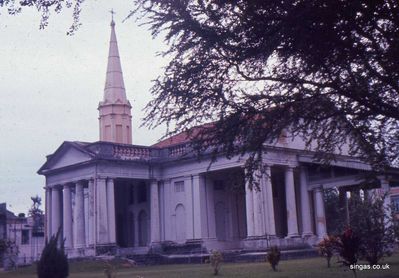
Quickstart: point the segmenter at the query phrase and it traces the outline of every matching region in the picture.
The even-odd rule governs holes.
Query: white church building
[[[290,246],[313,244],[326,235],[326,221],[322,190],[338,186],[343,193],[363,186],[370,166],[345,154],[337,154],[337,159],[328,167],[322,167],[314,160],[314,153],[305,149],[305,145],[299,138],[283,137],[274,143],[267,146],[263,161],[265,171],[258,176],[260,190],[251,190],[244,178],[245,156],[228,159],[221,155],[212,165],[206,155],[201,161],[189,153],[190,146],[188,137],[184,134],[178,134],[151,146],[132,145],[131,106],[126,95],[114,24],[112,20],[109,53],[104,95],[98,107],[99,115],[100,141],[94,142],[65,142],[51,155],[37,173],[46,177],[45,192],[46,233],[47,239],[60,229],[65,240],[65,246],[70,256],[85,256],[109,252],[132,253],[162,252],[162,246],[182,246],[195,243],[205,249],[234,250],[246,250],[264,249],[271,245]],[[390,176],[382,176],[375,186],[389,191]]]

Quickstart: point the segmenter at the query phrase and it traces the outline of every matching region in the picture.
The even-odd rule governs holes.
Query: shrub
[[[104,273],[107,278],[112,278],[116,277],[116,272],[117,270],[116,265],[115,265],[112,263],[108,261],[105,264],[105,266]]]
[[[318,245],[319,254],[325,257],[327,261],[327,266],[329,269],[331,259],[334,254],[334,250],[337,239],[333,236],[328,236],[324,238]]]
[[[69,273],[69,267],[67,257],[64,251],[64,243],[62,240],[59,248],[58,249],[59,241],[60,229],[55,236],[54,234],[46,244],[44,248],[37,266],[37,270],[38,278],[64,278],[68,277]]]
[[[335,235],[340,234],[345,227],[346,223],[346,214],[345,209],[342,204],[340,199],[339,192],[336,188],[330,188],[323,191],[324,197],[325,211],[326,219],[329,219],[326,223],[327,229],[328,234],[332,234]]]
[[[348,227],[343,234],[339,236],[337,240],[334,243],[335,248],[338,252],[340,257],[340,261],[339,262],[348,267],[351,265],[355,264],[358,260],[360,249],[360,241],[358,236]],[[356,278],[356,268],[352,268],[353,272]]]
[[[281,254],[281,253],[278,247],[276,246],[272,246],[267,254],[267,260],[270,264],[273,270],[273,271],[277,271],[277,268],[276,268],[280,260]]]
[[[392,211],[390,207],[384,207],[384,200],[385,196],[380,197],[376,196],[362,200],[359,196],[354,195],[351,199],[350,210],[350,224],[353,231],[360,239],[360,249],[359,247],[360,256],[371,264],[377,264],[380,259],[385,256],[390,256],[394,247],[397,230],[397,224],[393,219]]]
[[[5,270],[11,270],[11,269],[15,270],[17,267],[18,259],[19,249],[15,242],[11,240],[5,239],[0,239],[0,260],[3,260]]]
[[[221,252],[217,250],[212,250],[210,257],[210,260],[209,258],[212,268],[213,266],[214,274],[215,276],[219,274],[219,269],[221,264],[223,260],[223,257]]]

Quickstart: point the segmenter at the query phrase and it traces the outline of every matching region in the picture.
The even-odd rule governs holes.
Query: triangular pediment
[[[73,142],[64,142],[52,155],[48,157],[48,159],[44,165],[40,168],[38,172],[41,173],[62,168],[79,164],[90,161],[94,155],[89,152],[75,143]]]

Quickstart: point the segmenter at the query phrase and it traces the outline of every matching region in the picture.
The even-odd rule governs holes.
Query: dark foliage
[[[273,245],[267,253],[267,260],[270,264],[273,270],[273,271],[277,271],[277,266],[279,262],[281,257],[281,253],[278,247]]]
[[[71,26],[67,34],[71,35],[79,28],[80,24],[79,20],[81,8],[82,3],[86,0],[28,0],[27,0],[0,0],[0,15],[5,8],[9,14],[14,15],[19,14],[23,9],[29,7],[37,9],[37,11],[41,13],[41,21],[39,26],[41,30],[48,25],[48,20],[51,12],[60,13],[63,9],[68,8],[73,8],[73,21]]]
[[[392,253],[398,233],[397,223],[393,221],[394,217],[391,211],[390,207],[384,207],[384,199],[380,197],[374,196],[370,198],[361,199],[358,195],[351,196],[350,209],[350,224],[353,231],[356,234],[360,241],[359,253],[362,259],[366,260],[371,264],[376,264],[385,256],[390,256]]]
[[[339,262],[348,267],[351,265],[356,264],[359,258],[360,244],[360,240],[358,236],[351,230],[353,229],[347,228],[343,234],[339,236],[337,241],[335,241],[335,248],[337,251],[341,259]],[[353,272],[356,278],[356,270],[357,269],[353,268]]]
[[[337,238],[334,236],[327,236],[320,242],[319,242],[317,246],[319,251],[319,254],[326,258],[327,263],[327,267],[330,268],[331,264],[330,263],[332,258],[334,254],[335,248],[337,244]]]
[[[134,0],[136,8],[129,16],[137,16],[148,24],[154,36],[162,34],[169,44],[169,49],[165,54],[172,59],[152,88],[154,99],[148,104],[146,122],[150,126],[165,124],[175,127],[167,135],[182,131],[188,132],[192,127],[209,122],[213,122],[195,131],[194,148],[201,154],[205,149],[215,154],[223,153],[229,157],[246,153],[252,154],[247,161],[247,169],[259,168],[265,143],[274,142],[284,134],[301,136],[309,149],[312,143],[320,161],[329,162],[344,145],[349,144],[351,153],[369,161],[377,171],[385,168],[398,153],[399,117],[399,2],[395,0],[380,0],[342,1],[320,0],[280,1],[262,0],[249,1],[237,0],[233,1],[213,0],[206,1],[180,0]],[[19,1],[11,0],[0,0],[0,8],[6,8],[9,13],[17,13],[26,6],[35,7],[43,13],[42,27],[46,25],[51,9],[58,12],[64,7],[74,7],[74,21],[72,30],[76,29],[82,0],[56,1],[34,0]],[[252,171],[248,171],[248,177],[251,182]]]
[[[325,211],[327,222],[326,221],[327,226],[327,230],[328,234],[332,235],[336,235],[340,233],[343,229],[345,224],[345,207],[343,207],[340,201],[338,191],[335,187],[330,189],[326,189],[322,192],[324,192],[324,197]]]
[[[29,210],[29,211],[28,215],[32,217],[33,219],[33,227],[32,232],[34,236],[39,236],[44,235],[44,215],[43,211],[40,207],[42,201],[40,197],[36,195],[37,196],[31,197],[32,202],[33,202],[32,206]]]
[[[68,260],[66,255],[64,251],[64,245],[63,240],[60,247],[58,247],[60,242],[59,238],[60,234],[60,229],[55,236],[54,234],[46,244],[44,248],[37,266],[37,274],[39,278],[63,278],[68,277],[69,273],[69,269]]]
[[[219,275],[220,266],[223,261],[223,256],[221,252],[217,250],[212,250],[209,260],[210,260],[210,263],[213,269],[213,275],[215,276]]]
[[[255,167],[260,159],[265,142],[273,142],[287,131],[304,139],[308,147],[312,141],[323,162],[334,158],[330,154],[339,150],[348,142],[352,153],[368,160],[379,170],[387,165],[392,157],[397,155],[399,92],[399,2],[390,0],[334,1],[324,0],[276,1],[265,0],[249,1],[230,1],[212,0],[208,1],[136,0],[137,10],[130,15],[138,16],[149,25],[154,36],[163,34],[170,47],[166,54],[172,59],[162,75],[157,79],[152,90],[155,99],[148,104],[146,122],[150,127],[165,123],[177,127],[171,132],[188,131],[191,127],[208,122],[214,123],[204,127],[202,132],[196,132],[196,149],[200,151],[213,147],[214,153],[224,153],[230,156],[249,152],[253,155],[248,161],[248,168]]]

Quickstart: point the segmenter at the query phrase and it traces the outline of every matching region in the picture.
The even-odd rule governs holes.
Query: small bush
[[[213,266],[214,274],[215,276],[219,274],[219,269],[221,264],[223,260],[223,257],[221,252],[216,250],[213,250],[211,253],[210,258],[209,258],[212,268]]]
[[[377,264],[383,257],[390,256],[395,245],[396,238],[398,235],[398,226],[394,219],[392,207],[384,207],[384,198],[388,198],[386,195],[382,196],[374,196],[362,199],[356,195],[351,197],[350,208],[350,224],[351,228],[360,241],[359,254],[360,258],[366,260],[370,264]]]
[[[339,236],[337,241],[334,243],[335,247],[339,254],[340,258],[341,258],[339,262],[345,266],[349,267],[351,265],[357,263],[359,255],[360,249],[360,241],[358,236],[349,228],[347,228],[342,235]],[[353,268],[353,273],[356,278],[356,270],[357,269]]]
[[[37,272],[38,278],[64,278],[68,277],[69,273],[69,267],[67,257],[64,251],[64,243],[62,240],[60,248],[58,248],[59,239],[60,229],[55,236],[54,234],[46,244],[44,248],[37,266]]]
[[[333,236],[326,236],[318,245],[318,250],[320,255],[325,257],[327,261],[327,266],[329,269],[331,259],[334,254],[334,250],[336,245],[337,238]]]
[[[18,259],[19,249],[17,245],[14,241],[6,239],[0,239],[0,260],[3,260],[5,270],[16,270],[17,266]]]
[[[114,278],[116,277],[116,273],[117,269],[116,265],[115,265],[110,262],[108,260],[105,264],[105,266],[104,273],[107,278]]]
[[[281,254],[281,253],[278,247],[276,246],[272,246],[267,254],[267,260],[270,264],[273,270],[273,271],[277,271],[277,266],[280,260]]]

